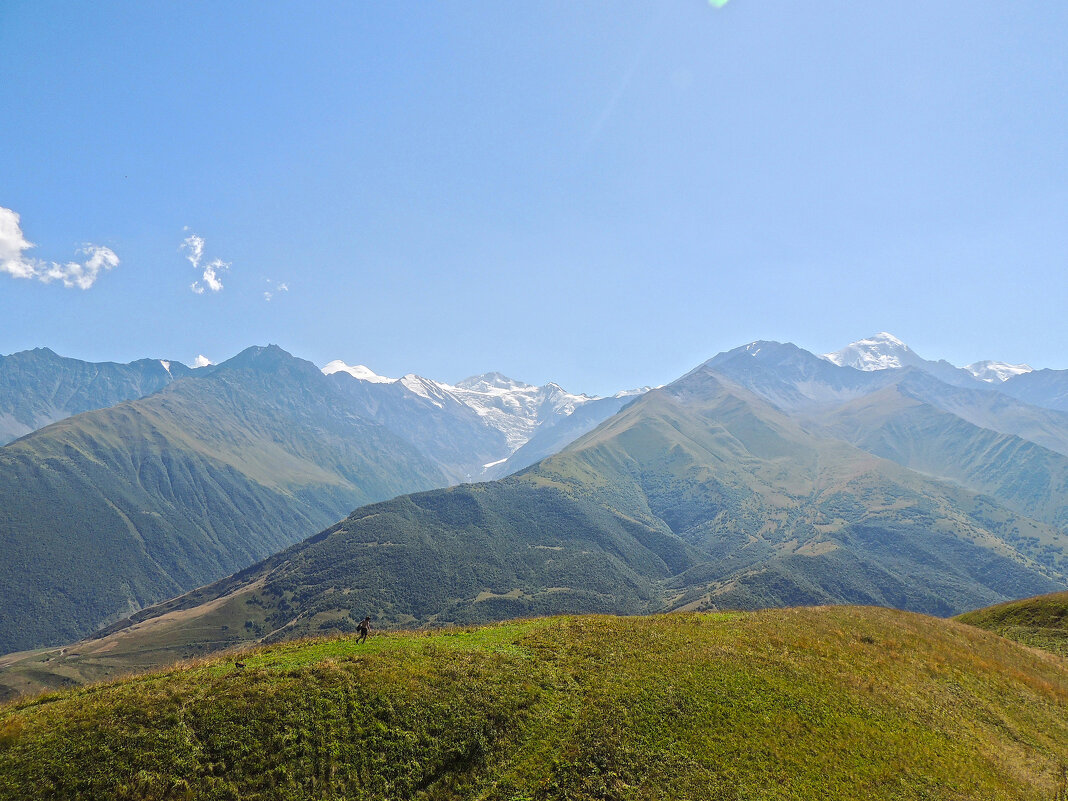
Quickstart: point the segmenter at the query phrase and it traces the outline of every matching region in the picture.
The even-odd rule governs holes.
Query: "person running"
[[[358,624],[357,629],[358,636],[356,641],[358,644],[362,643],[367,639],[371,625],[369,616],[367,616]]]

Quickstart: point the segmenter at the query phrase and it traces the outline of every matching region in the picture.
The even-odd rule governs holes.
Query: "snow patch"
[[[924,361],[901,340],[889,333],[881,332],[870,337],[855,342],[836,352],[823,354],[823,358],[839,366],[846,366],[865,371],[874,371],[899,368],[920,363]]]
[[[536,389],[531,385],[511,379],[498,372],[492,372],[470,377],[458,382],[455,386],[460,389],[481,392],[491,392],[495,390],[506,391],[529,389]]]
[[[440,385],[436,382],[421,377],[415,374],[407,374],[399,380],[401,385],[413,393],[425,399],[438,408],[444,408],[447,394],[447,385]]]
[[[553,419],[570,415],[579,407],[598,398],[589,395],[569,393],[554,382],[540,387],[515,380],[495,371],[466,378],[453,385],[428,379],[412,373],[396,379],[379,376],[363,365],[351,366],[340,360],[334,360],[321,369],[324,374],[345,372],[361,380],[377,383],[398,383],[408,391],[439,409],[466,407],[477,414],[485,425],[503,433],[509,455],[528,441],[539,426]],[[643,394],[649,387],[622,392],[616,397]],[[505,461],[506,457],[483,467],[493,467]]]
[[[570,393],[553,383],[538,387],[493,372],[467,378],[454,385],[439,384],[440,389],[475,411],[488,426],[495,428],[503,433],[510,453],[515,451],[529,440],[538,426],[552,418],[567,416],[595,397]]]
[[[964,368],[981,381],[989,383],[1001,383],[1015,376],[1032,372],[1033,368],[1026,364],[1011,364],[999,361],[985,360],[969,365]]]
[[[342,360],[333,360],[321,369],[325,375],[329,375],[339,372],[344,372],[352,376],[357,379],[374,383],[394,383],[397,379],[387,377],[379,375],[364,365],[348,365]]]

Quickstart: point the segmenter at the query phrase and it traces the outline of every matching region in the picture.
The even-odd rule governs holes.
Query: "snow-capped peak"
[[[423,398],[436,407],[444,409],[447,404],[458,405],[463,403],[462,399],[457,398],[451,388],[444,384],[410,373],[399,379],[399,383],[410,392]]]
[[[529,439],[540,424],[549,418],[570,415],[579,406],[594,399],[588,396],[571,394],[552,383],[539,387],[511,379],[498,373],[488,373],[462,380],[455,385],[440,385],[442,389],[477,413],[486,424],[503,432],[510,451],[514,451]]]
[[[580,406],[597,398],[569,393],[554,382],[539,387],[509,378],[498,372],[491,372],[467,378],[452,385],[409,373],[398,379],[378,375],[364,365],[351,366],[341,360],[335,360],[323,367],[322,372],[327,375],[343,372],[357,379],[377,384],[395,384],[433,406],[443,410],[459,410],[465,407],[477,414],[484,424],[503,433],[509,453],[513,452],[530,439],[537,427],[551,418],[570,415]]]
[[[494,390],[504,390],[508,391],[520,389],[533,389],[532,385],[511,379],[498,372],[489,372],[484,374],[466,378],[458,382],[455,386],[460,389],[482,392],[488,392]]]
[[[964,368],[981,381],[992,383],[1001,383],[1017,375],[1033,372],[1033,368],[1026,364],[1011,364],[999,361],[985,360],[969,365]]]
[[[341,360],[334,360],[321,369],[325,375],[329,375],[339,372],[344,372],[352,376],[357,379],[374,383],[392,383],[398,380],[378,375],[364,365],[358,365],[352,366],[347,364]]]
[[[901,340],[889,333],[881,332],[872,336],[855,342],[836,352],[826,354],[822,357],[839,366],[846,366],[865,371],[872,371],[899,368],[925,362]]]
[[[642,387],[617,392],[611,397],[620,398],[643,395],[651,391],[651,390],[660,388],[660,386],[655,387],[647,385]]]

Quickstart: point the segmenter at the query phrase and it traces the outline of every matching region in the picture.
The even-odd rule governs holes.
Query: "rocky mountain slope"
[[[151,396],[68,418],[0,449],[0,588],[0,651],[75,639],[107,621],[239,569],[322,528],[354,507],[411,490],[444,485],[448,480],[433,461],[387,430],[352,414],[338,391],[317,368],[272,346],[247,350],[208,373],[184,378]]]
[[[623,392],[612,398],[597,398],[569,393],[554,382],[538,387],[493,372],[467,378],[453,385],[410,374],[398,379],[382,377],[363,365],[351,366],[338,359],[322,369],[350,395],[364,405],[365,413],[396,433],[417,441],[433,455],[456,481],[468,481],[503,476],[556,451],[619,410],[624,398],[640,394],[649,388]],[[538,440],[519,458],[511,458],[534,438]]]
[[[127,364],[109,363],[91,363],[59,356],[46,347],[0,357],[0,446],[49,424],[81,412],[108,407],[123,401],[143,397],[159,390],[174,380],[191,374],[191,369],[176,361],[144,359]]]

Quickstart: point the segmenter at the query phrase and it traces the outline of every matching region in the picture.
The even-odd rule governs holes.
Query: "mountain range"
[[[161,389],[174,380],[192,374],[191,369],[176,361],[144,359],[127,364],[109,363],[91,363],[59,356],[46,347],[0,357],[0,446],[51,423],[85,411],[108,407],[123,401],[143,397]]]
[[[622,391],[608,398],[571,394],[554,382],[538,387],[492,372],[467,378],[453,385],[410,374],[398,379],[381,377],[363,365],[351,366],[337,359],[322,369],[357,403],[360,413],[418,444],[440,463],[454,481],[501,477],[556,451],[612,415],[631,399],[650,388]]]
[[[634,397],[584,401],[534,432],[525,448],[559,428],[561,449],[503,479],[445,487],[465,465],[493,455],[487,444],[464,463],[464,442],[492,443],[492,436],[474,437],[474,408],[462,392],[493,396],[516,389],[493,375],[452,388],[334,371],[321,379],[347,398],[361,398],[376,431],[423,444],[409,463],[411,483],[434,480],[417,465],[448,465],[438,488],[363,505],[340,522],[226,578],[115,622],[50,670],[80,679],[136,664],[144,667],[245,642],[349,630],[368,612],[384,627],[468,623],[528,615],[583,611],[630,613],[844,603],[881,605],[945,616],[999,602],[1068,587],[1068,415],[1056,407],[1056,387],[1066,371],[1036,371],[991,381],[964,370],[923,360],[898,367],[867,358],[861,370],[783,343],[756,342],[716,356],[670,384]],[[601,420],[581,416],[609,400],[618,405]],[[158,403],[183,385],[178,382],[147,400]],[[523,408],[554,403],[551,389]],[[533,400],[541,390],[518,387]]]
[[[236,571],[324,528],[358,506],[416,490],[447,486],[506,462],[534,433],[583,408],[576,431],[592,428],[624,402],[571,395],[555,385],[537,388],[493,374],[469,379],[454,387],[411,375],[399,380],[359,379],[332,364],[324,371],[273,346],[249,348],[223,364],[193,370],[173,361],[143,360],[128,365],[92,364],[59,357],[44,349],[15,354],[0,361],[0,419],[41,427],[0,448],[0,544],[6,557],[0,565],[0,652],[81,638],[99,625]]]

